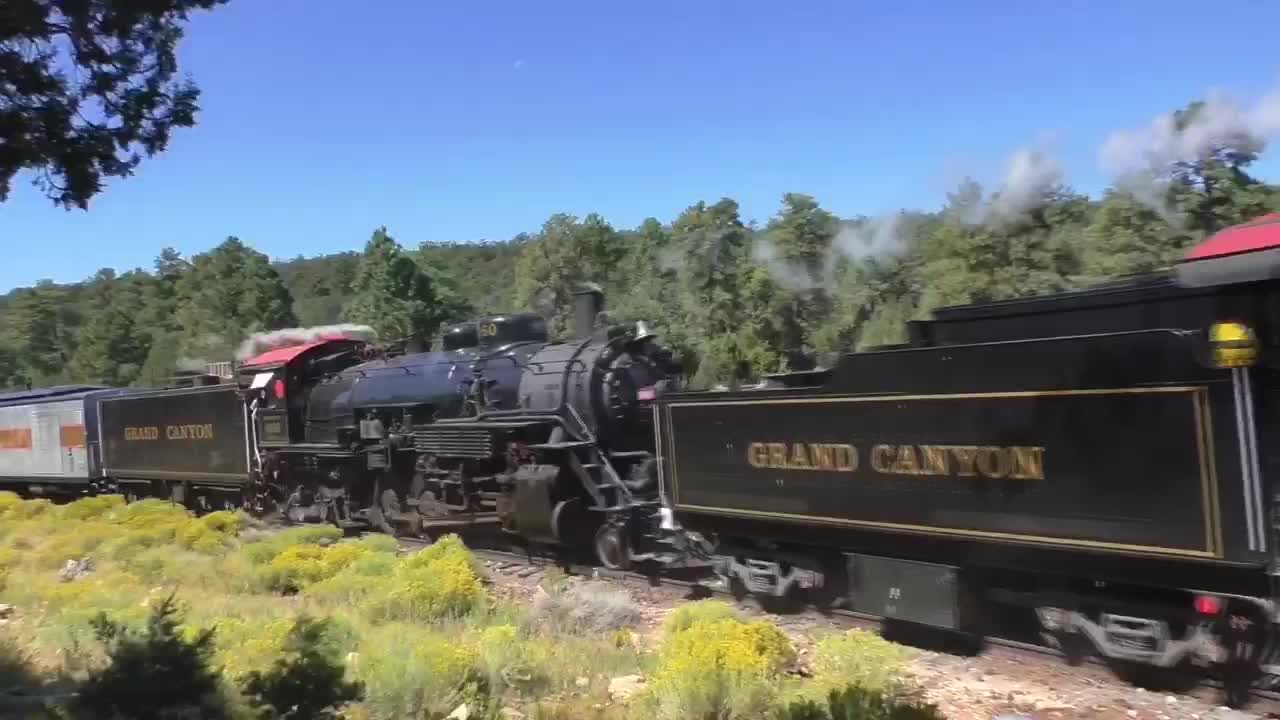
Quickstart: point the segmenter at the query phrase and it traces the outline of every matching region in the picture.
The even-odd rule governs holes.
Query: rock
[[[581,688],[590,686],[590,678],[580,676],[575,678],[575,686]]]
[[[90,573],[93,569],[92,559],[88,557],[78,560],[68,560],[59,574],[60,579],[64,582],[68,582],[80,579]]]
[[[1166,704],[1172,705],[1177,703],[1178,701],[1177,697],[1172,695],[1168,695],[1165,699]]]
[[[1130,718],[1134,718],[1138,717],[1138,711],[1135,709],[1131,709],[1126,712],[1126,715]]]
[[[645,681],[643,677],[639,675],[627,675],[613,678],[609,681],[608,691],[611,698],[615,701],[622,701],[627,699],[643,688]]]
[[[15,606],[8,604],[0,604],[0,619],[8,619],[14,614],[16,610]]]
[[[469,709],[466,703],[463,703],[456,708],[448,715],[446,720],[468,720],[469,716]]]

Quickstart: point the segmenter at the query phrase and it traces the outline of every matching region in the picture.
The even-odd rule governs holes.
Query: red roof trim
[[[299,345],[284,347],[268,351],[243,362],[241,367],[251,367],[287,364],[300,355],[314,348],[336,342],[355,342],[350,338],[336,336],[323,338],[313,342]]]
[[[1185,261],[1194,261],[1258,251],[1280,246],[1280,213],[1273,213],[1258,218],[1252,221],[1223,229],[1188,251],[1185,256]]]

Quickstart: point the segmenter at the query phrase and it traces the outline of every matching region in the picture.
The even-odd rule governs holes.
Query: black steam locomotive
[[[671,353],[641,323],[623,328],[598,323],[604,295],[592,287],[576,294],[574,338],[550,343],[544,318],[529,313],[497,316],[450,328],[441,351],[363,359],[363,346],[353,342],[324,342],[274,351],[245,363],[238,372],[241,391],[248,399],[258,457],[254,483],[263,508],[274,504],[292,520],[366,523],[389,532],[419,533],[445,527],[490,522],[527,541],[573,548],[590,547],[604,564],[618,568],[661,551],[663,508],[658,496],[652,402],[681,372]]]
[[[18,407],[58,403],[78,431],[0,429],[7,441],[60,437],[83,446],[62,479],[0,465],[0,479],[46,492],[88,489],[167,495],[199,507],[239,505],[292,518],[418,534],[490,524],[530,543],[584,551],[614,569],[642,561],[659,569],[692,557],[712,560],[732,590],[778,601],[803,601],[981,635],[1003,606],[1022,605],[1073,662],[1092,652],[1129,667],[1211,666],[1222,674],[1230,703],[1241,706],[1255,684],[1280,678],[1276,629],[1280,541],[1272,478],[1280,473],[1280,455],[1269,444],[1280,432],[1280,362],[1280,215],[1224,231],[1198,247],[1173,271],[1070,293],[938,310],[932,320],[910,323],[908,343],[845,355],[828,368],[768,376],[757,387],[719,392],[684,392],[680,365],[644,326],[602,323],[603,295],[593,287],[576,294],[573,338],[552,340],[542,318],[527,313],[492,317],[450,328],[439,352],[376,356],[364,342],[335,337],[273,350],[243,363],[231,384],[144,392],[72,388],[0,397],[0,424],[12,421]]]

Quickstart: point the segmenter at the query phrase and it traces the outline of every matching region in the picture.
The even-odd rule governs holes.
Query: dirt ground
[[[1182,695],[1149,691],[1124,683],[1106,668],[1091,664],[1074,668],[1051,656],[1037,656],[1002,648],[992,648],[980,655],[967,657],[914,648],[909,669],[926,700],[937,705],[952,720],[1218,720],[1249,720],[1273,716],[1259,705],[1241,713],[1220,705],[1217,693],[1212,687],[1200,687]],[[642,609],[643,622],[639,632],[643,642],[655,643],[657,630],[668,613],[687,597],[681,588],[647,586],[639,582],[598,579],[583,582],[601,582],[626,591]],[[513,599],[532,601],[545,575],[543,568],[488,562],[495,592]],[[816,636],[845,626],[813,614],[770,617],[793,639],[802,660],[811,653]],[[746,605],[743,610],[752,614],[759,612]]]

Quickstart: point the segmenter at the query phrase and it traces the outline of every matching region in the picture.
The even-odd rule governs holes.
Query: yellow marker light
[[[1214,366],[1221,368],[1231,368],[1248,367],[1256,364],[1258,357],[1258,348],[1256,338],[1252,330],[1244,324],[1235,322],[1221,322],[1210,326],[1209,339]]]

